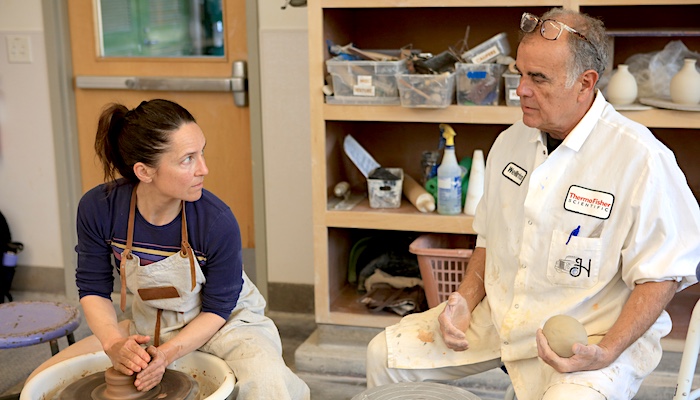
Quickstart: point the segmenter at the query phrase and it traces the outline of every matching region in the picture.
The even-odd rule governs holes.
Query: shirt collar
[[[562,144],[570,148],[575,151],[579,151],[581,147],[598,122],[605,108],[608,103],[603,96],[600,90],[596,90],[596,95],[593,103],[589,109],[583,117],[570,133],[566,137]]]
[[[544,135],[546,135],[547,134],[543,132],[538,129],[528,127],[531,135],[528,141],[531,143],[534,143],[539,142],[545,144],[545,139]]]
[[[597,88],[595,98],[593,103],[584,116],[574,128],[566,137],[562,144],[570,148],[575,151],[579,150],[599,120],[607,104],[608,104],[601,91]],[[530,143],[541,142],[546,146],[546,133],[531,127],[531,136],[529,140]]]

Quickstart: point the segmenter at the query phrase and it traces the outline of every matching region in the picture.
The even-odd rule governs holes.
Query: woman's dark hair
[[[106,106],[99,119],[95,142],[95,151],[103,167],[105,181],[113,181],[120,175],[132,183],[137,183],[138,179],[133,170],[135,163],[140,162],[152,167],[157,166],[161,154],[167,150],[170,142],[170,134],[186,123],[196,122],[193,116],[184,108],[178,104],[171,101],[159,99],[142,102],[139,106],[131,110],[121,104],[113,103]]]

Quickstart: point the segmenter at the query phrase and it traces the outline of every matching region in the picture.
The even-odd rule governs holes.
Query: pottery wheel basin
[[[203,352],[196,351],[181,358],[168,366],[172,372],[165,374],[177,376],[175,385],[187,389],[188,381],[191,385],[186,393],[177,395],[183,400],[225,400],[232,399],[235,380],[232,372],[226,363],[217,357]],[[86,354],[63,361],[50,367],[38,374],[29,382],[25,385],[20,395],[20,400],[60,400],[63,390],[70,390],[71,385],[77,382],[86,382],[91,376],[98,381],[91,390],[105,382],[105,371],[111,367],[111,363],[105,352],[100,352]],[[163,384],[171,384],[164,379]],[[171,386],[164,390],[174,390]]]

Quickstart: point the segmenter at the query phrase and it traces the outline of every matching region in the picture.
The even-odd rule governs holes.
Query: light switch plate
[[[8,58],[9,63],[32,63],[31,41],[29,35],[6,35]]]

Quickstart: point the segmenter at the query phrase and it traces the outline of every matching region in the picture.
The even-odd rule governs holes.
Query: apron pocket
[[[163,287],[141,288],[137,290],[140,297],[143,301],[165,299],[175,298],[179,298],[180,296],[177,290],[174,286],[165,286]]]

